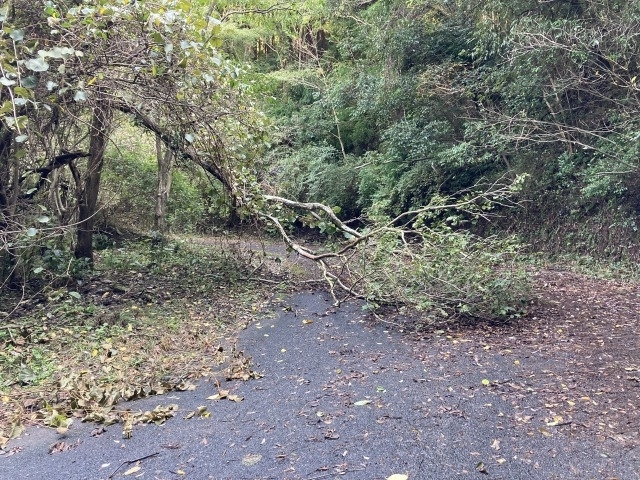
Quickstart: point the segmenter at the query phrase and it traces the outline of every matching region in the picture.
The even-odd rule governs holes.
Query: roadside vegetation
[[[265,307],[283,279],[277,263],[239,243],[221,238],[199,242],[176,239],[159,243],[152,238],[128,241],[97,251],[93,270],[74,273],[72,280],[60,276],[25,295],[16,309],[3,319],[0,337],[3,347],[0,354],[0,445],[20,434],[25,427],[36,423],[64,430],[74,418],[109,423],[120,421],[123,412],[115,406],[120,401],[194,388],[193,382],[204,375],[220,382],[241,359],[241,352],[234,352],[233,334],[248,324],[257,312],[266,315]],[[259,265],[262,275],[268,274],[273,284],[249,281]],[[2,291],[2,305],[11,305],[12,292]],[[288,291],[283,283],[282,292]]]

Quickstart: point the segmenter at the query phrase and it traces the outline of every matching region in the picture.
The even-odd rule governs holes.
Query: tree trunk
[[[167,232],[166,217],[166,208],[170,192],[172,180],[172,165],[173,157],[171,149],[167,148],[162,152],[163,143],[160,135],[156,134],[156,154],[158,165],[158,183],[154,222],[154,228],[159,232],[163,234]]]
[[[226,222],[226,226],[229,228],[239,227],[241,225],[242,219],[239,213],[240,206],[237,197],[233,196],[229,196],[230,204],[230,208],[229,215]]]
[[[93,249],[92,244],[94,221],[105,151],[109,136],[109,130],[112,113],[110,108],[103,101],[94,106],[90,135],[89,158],[86,172],[82,180],[77,173],[73,175],[76,181],[78,202],[78,216],[77,239],[75,250],[75,257],[79,259],[86,258],[93,264]]]
[[[20,185],[19,180],[21,172],[20,167],[20,162],[17,156],[14,155],[10,160],[10,168],[12,172],[7,178],[11,184],[10,194],[6,196],[8,203],[4,205],[3,212],[3,222],[8,219],[8,230],[11,230],[12,225],[18,226],[16,219],[17,208],[20,191]],[[21,248],[15,244],[15,234],[10,234],[10,238],[6,238],[10,269],[9,284],[10,289],[18,289],[23,287],[25,279],[24,265]],[[13,242],[14,246],[10,246]]]

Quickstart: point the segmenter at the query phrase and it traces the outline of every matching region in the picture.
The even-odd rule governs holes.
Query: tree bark
[[[156,154],[158,165],[158,183],[154,222],[154,228],[159,232],[163,234],[167,232],[166,217],[166,209],[170,192],[172,180],[172,167],[173,157],[171,149],[165,148],[164,152],[162,151],[163,143],[159,134],[156,134]]]
[[[104,102],[100,102],[94,107],[91,124],[89,154],[87,169],[84,178],[80,178],[76,171],[75,175],[78,209],[77,241],[74,254],[77,259],[86,258],[93,264],[93,248],[92,244],[94,221],[106,146],[109,138],[109,132],[112,112],[109,106]]]
[[[9,287],[13,289],[20,289],[24,284],[25,273],[24,270],[24,263],[22,259],[20,248],[16,245],[8,247],[8,253],[10,258],[11,270],[9,281]],[[12,187],[9,202],[6,209],[6,216],[10,222],[15,221],[19,197],[20,185],[19,186],[20,168],[20,162],[15,155],[12,159],[12,163],[11,167],[13,171],[11,178]]]

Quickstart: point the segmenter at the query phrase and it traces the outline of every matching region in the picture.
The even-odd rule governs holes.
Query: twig
[[[363,468],[359,468],[361,469],[351,469],[339,472],[337,472],[331,473],[331,472],[317,476],[313,477],[310,477],[306,480],[317,480],[331,476],[337,475],[339,476],[358,471],[362,471],[366,470]]]
[[[264,260],[250,272],[246,279],[246,280],[250,280],[256,272],[257,271],[264,265]]]
[[[285,283],[287,282],[285,281],[279,281],[257,277],[244,277],[239,279],[242,281],[252,281],[271,284],[278,285]]]
[[[381,316],[374,312],[371,312],[378,322],[379,321],[388,324],[398,327],[403,328],[401,327],[403,326],[398,323],[383,319]]]
[[[156,452],[136,459],[127,461],[123,461],[113,473],[107,477],[108,480],[112,479],[119,470],[124,466],[156,456],[160,454],[160,452]]]

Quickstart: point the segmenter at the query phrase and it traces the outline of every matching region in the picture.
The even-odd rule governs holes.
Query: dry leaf
[[[563,419],[563,417],[561,416],[555,416],[552,421],[546,423],[547,426],[556,426],[561,423],[562,423]]]
[[[137,465],[133,467],[124,472],[124,474],[122,475],[126,476],[131,475],[141,470],[141,466]]]
[[[106,429],[102,426],[100,426],[95,428],[91,431],[90,436],[95,437],[99,436],[106,432]]]
[[[244,456],[242,460],[242,464],[246,466],[252,466],[256,464],[262,459],[262,455],[258,454],[249,454]]]
[[[226,398],[229,394],[229,390],[225,390],[221,389],[217,394],[207,397],[208,400],[213,400],[217,401]]]
[[[75,443],[69,444],[65,443],[67,442],[61,441],[57,442],[50,447],[49,454],[52,455],[61,452],[67,451],[71,449],[75,448],[82,442],[78,439]]]
[[[123,433],[123,438],[128,439],[132,438],[133,432],[133,416],[127,413],[124,419],[123,430],[122,435]]]

